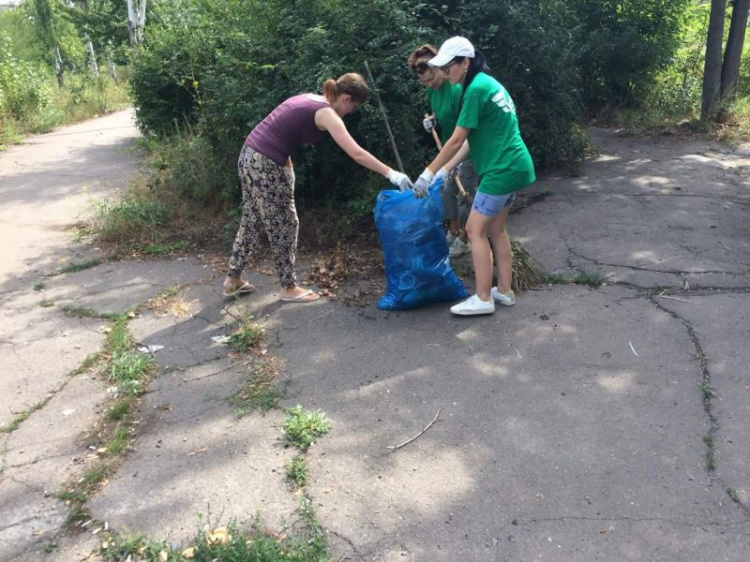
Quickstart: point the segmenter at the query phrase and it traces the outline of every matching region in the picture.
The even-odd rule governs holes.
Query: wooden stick
[[[456,173],[455,180],[457,185],[459,189],[461,196],[468,199],[468,195],[460,179]],[[439,151],[442,149],[442,144],[434,127],[433,127],[431,132],[434,140]],[[429,119],[430,115],[425,113],[425,119]]]
[[[442,408],[439,408],[433,420],[426,426],[416,435],[410,439],[400,444],[395,446],[391,446],[387,447],[389,450],[394,451],[403,447],[414,441],[427,431],[437,420]]]
[[[375,84],[374,79],[370,70],[368,62],[364,60],[364,63],[369,79],[373,86],[373,91],[386,127],[387,132],[395,157],[399,170],[404,173],[404,169],[388,120],[386,113]]]

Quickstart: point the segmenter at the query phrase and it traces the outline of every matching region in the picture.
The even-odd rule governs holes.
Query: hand
[[[396,171],[390,168],[386,176],[391,182],[394,185],[402,192],[412,188],[413,186],[411,181],[406,174]]]
[[[444,184],[449,176],[450,176],[450,174],[443,166],[437,173],[431,182],[430,185],[431,186],[437,182],[438,180],[442,180]]]
[[[423,121],[423,126],[426,132],[431,134],[435,127],[436,121],[434,115],[432,116],[426,117]]]
[[[417,198],[421,198],[427,196],[429,186],[434,178],[435,176],[427,167],[422,173],[417,180],[414,185],[414,193]]]

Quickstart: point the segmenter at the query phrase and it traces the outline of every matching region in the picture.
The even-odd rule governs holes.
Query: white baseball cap
[[[456,57],[468,57],[473,58],[475,55],[475,49],[468,39],[459,36],[455,36],[445,41],[441,46],[436,56],[428,61],[428,65],[436,67],[442,67],[446,65]]]

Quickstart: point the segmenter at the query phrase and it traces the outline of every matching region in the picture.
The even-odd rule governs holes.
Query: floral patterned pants
[[[243,210],[241,220],[229,262],[229,277],[239,277],[251,257],[258,251],[260,244],[260,229],[263,222],[269,240],[276,270],[281,284],[283,288],[290,289],[296,285],[296,277],[294,271],[295,255],[297,246],[299,222],[294,201],[294,175],[293,168],[280,165],[245,145],[239,157],[238,168],[243,195]]]

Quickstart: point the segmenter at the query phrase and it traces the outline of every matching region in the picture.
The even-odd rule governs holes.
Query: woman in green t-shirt
[[[534,166],[530,155],[521,137],[513,101],[505,88],[496,80],[487,74],[484,58],[465,37],[453,37],[444,42],[436,56],[428,62],[431,66],[441,69],[447,76],[451,84],[461,84],[463,88],[456,128],[438,155],[428,166],[415,183],[414,190],[416,194],[424,194],[437,173],[442,176],[450,172],[455,163],[466,157],[470,148],[480,181],[466,228],[472,247],[472,259],[475,272],[476,294],[465,301],[452,307],[451,312],[458,315],[490,314],[494,312],[496,302],[509,307],[516,302],[512,289],[512,250],[506,228],[506,222],[516,191],[535,181]],[[493,250],[497,268],[498,286],[492,288]]]
[[[445,143],[453,133],[457,122],[460,99],[463,90],[460,84],[452,84],[440,70],[429,66],[428,62],[439,53],[433,45],[425,44],[414,50],[407,58],[407,63],[421,84],[426,87],[426,96],[433,114],[424,118],[423,125],[428,134],[438,135],[441,142]],[[448,221],[449,230],[446,237],[449,248],[449,257],[456,257],[469,253],[471,249],[464,227],[467,221],[478,178],[472,162],[467,157],[446,180],[441,191],[444,218]],[[458,189],[460,181],[462,189]]]

